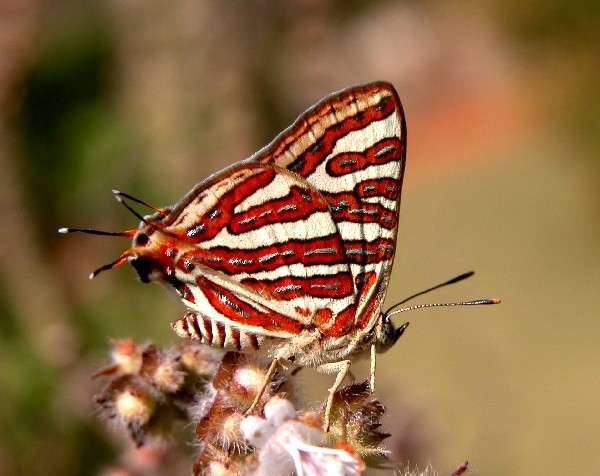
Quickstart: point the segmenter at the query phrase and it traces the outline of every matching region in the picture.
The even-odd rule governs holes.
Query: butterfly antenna
[[[116,190],[113,190],[116,200],[126,207],[128,211],[129,211],[142,222],[146,225],[160,233],[164,235],[173,237],[177,237],[175,234],[167,230],[162,226],[158,223],[149,221],[144,217],[132,208],[124,199],[129,199],[148,207],[164,215],[169,210],[164,208],[155,207],[146,203],[127,194]]]
[[[395,304],[388,309],[385,314],[389,314],[393,309],[419,296],[440,288],[445,286],[459,282],[470,277],[474,275],[474,271],[470,271],[461,274],[449,280],[414,294],[410,296]]]
[[[147,207],[155,211],[159,211],[159,212],[163,210],[162,208],[152,205],[144,201],[124,192],[122,192],[118,190],[112,190],[112,193],[116,196],[127,199]]]
[[[384,315],[388,318],[392,316],[400,313],[417,309],[433,307],[463,306],[480,305],[485,305],[498,304],[502,301],[499,299],[478,299],[480,300],[464,301],[460,302],[440,303],[433,303],[421,304],[412,306],[405,308],[399,309],[390,313],[389,311]]]
[[[131,213],[142,222],[148,226],[153,228],[157,228],[153,224],[148,221],[148,220],[135,210],[125,201],[123,196],[119,193],[120,194],[115,194],[115,199],[120,203]]]
[[[77,232],[96,235],[111,236],[128,237],[132,237],[136,232],[136,230],[129,230],[117,232],[112,232],[93,229],[75,228],[60,227],[62,228],[57,229],[57,233],[64,233],[62,234]]]
[[[82,228],[72,228],[62,227],[57,230],[58,233],[64,233],[62,234],[77,232],[96,235],[110,236],[133,237],[138,230],[129,230],[118,232],[110,232],[101,230]],[[126,193],[115,190],[112,191],[116,199],[121,203],[135,216],[147,225],[152,226],[147,220],[126,203],[123,199],[126,198],[156,211],[161,211],[161,209],[149,204]]]

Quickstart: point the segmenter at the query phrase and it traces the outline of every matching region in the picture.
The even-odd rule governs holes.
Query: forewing
[[[163,224],[168,232],[177,237],[182,254],[179,260],[182,264],[175,269],[175,281],[188,306],[208,318],[249,331],[253,330],[274,337],[286,337],[296,334],[313,323],[314,318],[323,308],[339,313],[355,301],[355,288],[350,265],[345,259],[345,248],[328,205],[318,191],[302,178],[274,164],[243,162],[225,170],[194,189],[171,212]]]
[[[327,98],[307,111],[289,128],[283,132],[270,144],[252,158],[257,162],[278,165],[300,176],[321,193],[326,201],[344,248],[342,260],[350,266],[356,294],[352,305],[332,315],[329,335],[344,335],[354,326],[361,328],[370,327],[379,314],[394,259],[401,191],[406,149],[406,127],[401,104],[392,85],[380,82],[348,89]]]

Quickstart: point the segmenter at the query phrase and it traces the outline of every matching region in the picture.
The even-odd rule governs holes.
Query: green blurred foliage
[[[111,66],[111,37],[102,22],[92,21],[74,26],[67,16],[54,30],[45,32],[43,44],[26,81],[25,99],[18,114],[11,118],[10,127],[20,139],[24,161],[19,164],[23,189],[27,190],[27,205],[32,214],[29,225],[45,238],[40,242],[43,255],[50,256],[54,250],[56,224],[72,214],[64,213],[69,209],[81,209],[68,191],[83,180],[89,183],[99,163],[116,160],[119,145],[115,139],[119,125],[111,105],[111,87],[108,80]],[[114,458],[114,450],[98,432],[96,423],[89,418],[81,419],[81,412],[64,407],[67,402],[58,401],[74,368],[57,368],[28,348],[18,321],[9,306],[3,306],[0,339],[0,374],[4,383],[0,387],[0,431],[3,443],[0,458],[0,471],[4,474],[97,474],[106,461]],[[101,348],[104,335],[94,335],[93,347]],[[81,336],[93,335],[80,326]],[[87,378],[81,385],[90,384]]]
[[[110,173],[110,169],[123,163],[126,139],[114,105],[112,77],[114,66],[112,38],[104,22],[97,18],[91,18],[73,28],[69,20],[48,34],[28,79],[26,97],[20,115],[16,119],[17,127],[22,131],[27,161],[24,177],[34,204],[32,211],[38,214],[37,223],[45,227],[42,234],[48,235],[56,222],[82,215],[94,201],[92,193],[106,190],[108,185],[102,174],[98,174],[98,167],[101,163],[104,173]],[[81,184],[85,184],[85,194],[81,193]]]

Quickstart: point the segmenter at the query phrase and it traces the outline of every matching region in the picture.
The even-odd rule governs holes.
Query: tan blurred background
[[[88,377],[107,360],[106,336],[172,345],[178,341],[167,324],[183,312],[182,306],[157,286],[142,286],[127,266],[88,281],[86,274],[117,256],[128,244],[118,238],[56,235],[58,226],[88,226],[116,230],[134,227],[137,221],[112,199],[110,189],[117,188],[159,205],[169,205],[208,174],[253,153],[320,97],[353,84],[381,79],[394,83],[403,102],[408,122],[408,156],[395,267],[388,295],[389,304],[471,268],[478,272],[474,278],[420,299],[424,302],[501,296],[501,306],[417,311],[405,316],[412,324],[394,349],[378,360],[378,395],[388,408],[384,429],[393,434],[388,444],[402,464],[428,464],[447,475],[466,458],[481,475],[596,474],[600,469],[600,265],[600,144],[600,5],[593,1],[316,1],[77,1],[5,0],[0,2],[0,274],[0,474],[96,474],[117,457],[120,445],[96,416],[91,399],[101,384]],[[304,371],[300,378],[317,392],[302,391],[309,403],[320,403],[332,377]],[[368,375],[364,364],[353,369],[359,380]],[[179,439],[190,441],[189,427]]]

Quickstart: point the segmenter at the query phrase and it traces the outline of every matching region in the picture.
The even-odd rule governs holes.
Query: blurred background
[[[400,1],[150,1],[0,0],[0,211],[3,222],[0,233],[0,474],[96,474],[117,459],[122,445],[99,419],[91,400],[102,384],[89,376],[108,361],[107,336],[170,345],[178,341],[168,324],[183,313],[183,306],[157,286],[142,286],[127,265],[88,281],[89,272],[117,257],[129,244],[120,238],[56,235],[56,227],[71,226],[118,230],[136,227],[138,221],[111,198],[113,187],[161,206],[171,204],[208,174],[252,154],[322,96],[351,85],[381,79],[393,82],[403,102],[408,124],[408,155],[395,266],[388,293],[388,304],[472,268],[476,277],[422,298],[420,302],[501,297],[501,306],[416,311],[405,316],[412,324],[394,349],[378,360],[378,396],[388,409],[384,428],[392,434],[388,446],[403,465],[432,466],[447,475],[465,459],[481,475],[595,474],[600,468],[600,265],[600,3],[591,0]],[[303,370],[300,390],[309,406],[321,403],[332,378]],[[352,368],[360,381],[369,375],[365,364]],[[190,427],[179,438],[191,442]]]

